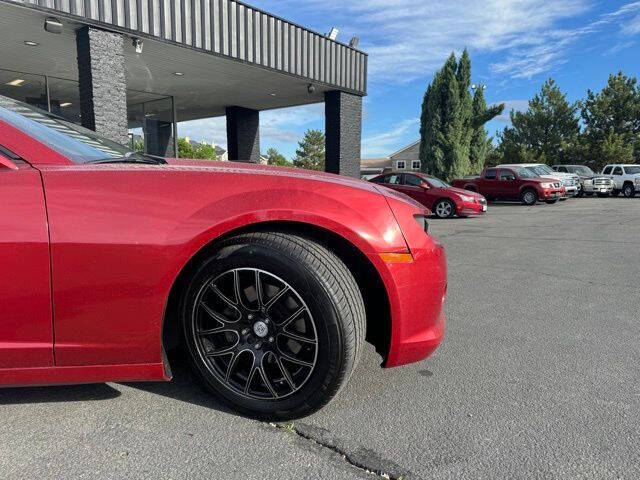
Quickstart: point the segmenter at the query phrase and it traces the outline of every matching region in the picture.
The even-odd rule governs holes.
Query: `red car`
[[[439,218],[451,218],[455,215],[466,217],[474,215],[480,215],[487,211],[487,203],[485,198],[480,194],[453,187],[435,177],[420,173],[410,173],[392,172],[381,175],[370,180],[370,181],[401,192],[416,200],[429,209]]]
[[[479,193],[491,200],[519,200],[525,205],[535,205],[539,200],[551,204],[556,202],[565,195],[565,190],[559,182],[551,179],[538,177],[525,168],[512,167],[508,168],[486,168],[480,176],[454,180],[451,185],[471,191]]]
[[[428,234],[425,208],[390,191],[359,180],[301,170],[235,163],[165,160],[145,156],[49,114],[0,96],[0,291],[0,386],[17,386],[122,381],[170,381],[172,373],[165,352],[179,345],[206,387],[237,410],[257,418],[286,419],[309,414],[326,404],[346,382],[359,359],[365,338],[379,350],[386,368],[422,360],[436,349],[444,333],[443,303],[447,286],[445,252]]]

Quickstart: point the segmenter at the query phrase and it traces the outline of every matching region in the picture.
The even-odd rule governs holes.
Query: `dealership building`
[[[129,141],[128,130],[140,129],[143,133],[145,152],[156,155],[174,156],[177,144],[177,122],[226,115],[228,153],[231,160],[258,162],[260,157],[260,111],[325,102],[326,171],[354,176],[359,176],[362,114],[362,99],[367,90],[367,55],[354,47],[335,40],[334,35],[323,35],[243,3],[229,0],[0,0],[0,94],[37,106],[92,129],[123,144]]]

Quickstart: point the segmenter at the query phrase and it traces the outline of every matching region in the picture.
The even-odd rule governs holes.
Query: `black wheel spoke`
[[[279,396],[278,394],[271,383],[271,382],[266,374],[264,367],[264,362],[265,356],[263,356],[261,366],[258,370],[258,371],[262,378],[262,380],[267,387],[271,394],[274,398],[278,398]]]
[[[259,370],[256,359],[255,355],[252,351],[253,359],[252,365],[250,369],[246,384],[244,388],[244,393],[245,395],[249,393],[251,385],[253,381],[254,376]]]
[[[291,323],[295,320],[299,318],[299,316],[307,310],[306,307],[301,307],[296,311],[288,317],[280,324],[279,323],[280,328],[284,330]]]
[[[312,339],[296,334],[286,331],[282,331],[279,335],[289,338],[290,338],[298,342],[301,342],[309,344],[316,345],[317,341],[314,339]]]
[[[264,306],[264,307],[268,312],[272,306],[284,295],[289,291],[289,287],[285,286],[267,302]]]
[[[225,303],[231,308],[235,310],[237,310],[237,306],[239,305],[228,298],[214,285],[210,285],[210,289]]]
[[[226,355],[235,351],[239,342],[239,338],[233,345],[225,347],[225,348],[218,350],[205,352],[204,355],[209,358],[214,357],[223,356],[221,355]],[[216,333],[231,332],[236,333],[235,331],[223,330]]]
[[[275,354],[273,354],[274,357],[277,365],[281,372],[282,372],[283,376],[288,384],[292,391],[295,391],[297,388],[295,383],[291,377],[290,374],[286,369],[280,360],[280,358]]]
[[[257,269],[255,272],[255,283],[256,293],[258,304],[258,308],[260,309],[264,307],[263,300],[263,294],[261,282],[260,277],[260,273]]]
[[[314,364],[297,358],[280,350],[279,351],[280,356],[290,362],[295,363],[302,366],[308,367],[312,367],[315,365]]]
[[[201,302],[199,306],[210,316],[214,319],[222,323],[223,325],[227,323],[234,323],[222,315],[216,312],[205,304],[206,303]]]

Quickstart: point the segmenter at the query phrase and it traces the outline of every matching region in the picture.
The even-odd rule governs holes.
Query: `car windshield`
[[[443,181],[435,177],[428,177],[427,179],[430,184],[435,188],[448,188],[451,186],[450,185]]]
[[[572,173],[580,174],[585,175],[592,175],[596,174],[592,171],[592,169],[586,166],[573,166],[571,167],[567,167],[567,170]]]
[[[5,122],[44,144],[76,163],[125,162],[160,163],[159,159],[135,152],[130,148],[119,144],[105,138],[92,131],[62,119],[45,111],[36,108],[24,103],[0,96],[0,120]]]
[[[538,175],[534,172],[531,171],[527,168],[516,168],[518,169],[514,169],[514,170],[519,178],[524,179],[536,178]],[[534,167],[529,167],[532,168]]]
[[[546,165],[534,165],[536,166],[526,167],[526,168],[535,173],[539,176],[543,176],[551,174],[557,174],[551,168]]]
[[[625,167],[625,170],[626,174],[634,175],[635,174],[640,174],[640,166],[633,166],[629,167]]]

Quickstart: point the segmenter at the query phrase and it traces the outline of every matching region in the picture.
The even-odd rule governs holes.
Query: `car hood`
[[[481,198],[484,196],[480,194],[472,191],[459,188],[455,187],[451,187],[446,189],[446,191],[460,195],[470,196],[471,197],[477,198]]]
[[[262,175],[266,177],[272,176],[289,177],[293,183],[297,180],[310,180],[335,184],[359,189],[369,191],[373,193],[381,193],[372,183],[362,180],[323,172],[307,170],[290,167],[271,166],[265,165],[242,162],[229,162],[189,159],[183,159],[167,158],[167,169],[174,169],[195,168],[210,172],[221,172],[242,175]]]

